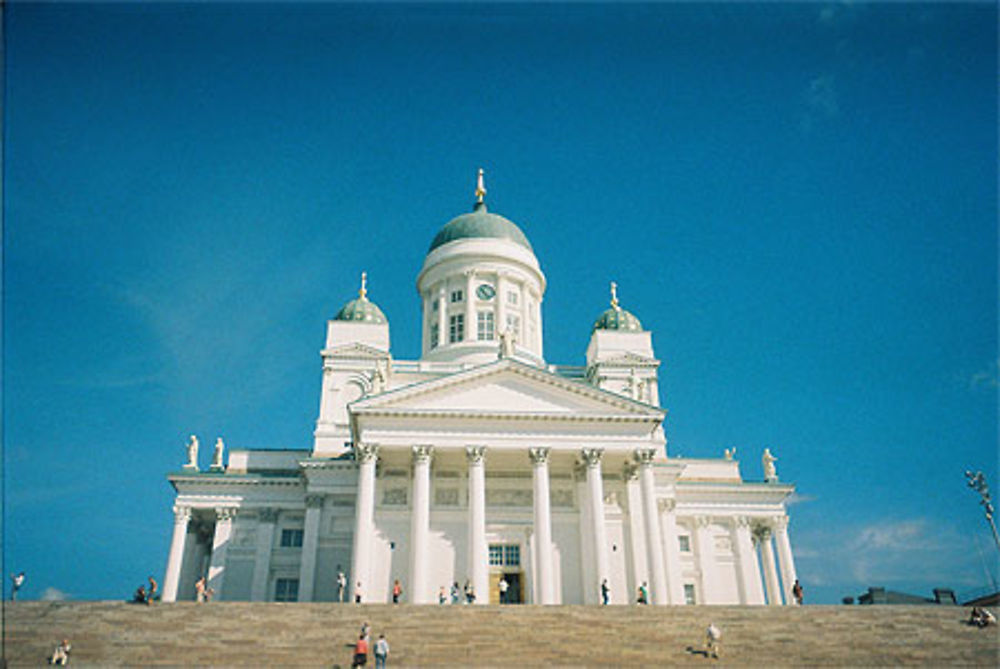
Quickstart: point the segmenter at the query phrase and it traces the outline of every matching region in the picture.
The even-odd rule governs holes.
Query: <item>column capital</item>
[[[464,276],[468,279],[474,278],[475,277],[477,273],[475,269],[469,268],[471,269],[467,269],[462,272]]]
[[[273,523],[277,522],[279,511],[278,509],[271,507],[263,507],[257,510],[259,522],[269,523]]]
[[[235,507],[216,507],[215,510],[216,518],[217,522],[222,522],[231,521],[237,514],[238,509]]]
[[[733,521],[735,527],[740,529],[747,528],[751,528],[753,521],[751,517],[747,516],[736,516]]]
[[[604,449],[600,448],[588,448],[586,449],[582,449],[581,454],[585,463],[588,468],[599,468],[603,457]]]
[[[703,515],[694,517],[694,522],[695,526],[699,529],[706,528],[711,524],[712,520],[710,516]]]
[[[783,532],[786,531],[789,524],[789,516],[779,516],[772,519],[772,526],[775,531]]]
[[[377,457],[379,448],[377,444],[365,443],[357,443],[352,446],[354,453],[354,459],[358,462],[362,464],[368,463]]]
[[[767,524],[758,521],[751,524],[751,530],[754,537],[758,542],[767,542],[771,537],[772,532],[771,527]]]
[[[545,447],[534,447],[529,449],[529,456],[532,463],[536,466],[547,465],[550,452],[550,449]]]
[[[310,494],[305,496],[305,504],[307,508],[321,508],[324,500],[324,496],[319,494]]]
[[[424,464],[430,462],[434,448],[432,445],[417,445],[412,447],[413,464]]]
[[[175,517],[175,523],[185,523],[190,520],[192,513],[191,507],[186,505],[174,505],[173,510]]]
[[[634,481],[638,479],[639,471],[638,467],[634,463],[625,462],[623,469],[623,477],[625,481]]]
[[[649,466],[651,465],[656,454],[656,448],[641,448],[634,451],[634,455],[636,460],[640,466]]]
[[[658,507],[660,512],[672,513],[676,508],[676,499],[672,498],[661,498],[657,500]]]
[[[483,463],[485,458],[486,446],[467,446],[465,450],[468,463],[474,465],[478,465]]]

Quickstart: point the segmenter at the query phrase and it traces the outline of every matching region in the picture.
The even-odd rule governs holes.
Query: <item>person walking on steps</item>
[[[390,650],[389,645],[384,634],[380,634],[378,641],[375,643],[374,652],[376,669],[385,669]]]
[[[607,579],[604,579],[601,584],[601,588],[602,605],[606,606],[609,604],[610,592],[610,588],[608,584]]]

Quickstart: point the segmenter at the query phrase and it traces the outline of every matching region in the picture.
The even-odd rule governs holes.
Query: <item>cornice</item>
[[[666,410],[583,383],[562,377],[547,370],[534,367],[510,358],[505,358],[446,376],[419,382],[383,393],[376,397],[360,399],[347,407],[352,414],[370,414],[377,410],[384,411],[391,410],[386,404],[395,400],[419,396],[430,392],[443,390],[455,385],[508,372],[578,395],[630,412],[632,416],[639,416],[646,421],[654,419],[661,423],[667,414]],[[501,416],[509,416],[518,414],[497,413]]]
[[[663,421],[661,417],[649,415],[598,414],[562,412],[513,412],[419,409],[365,408],[353,409],[354,415],[417,418],[497,419],[523,420],[540,420],[556,422],[641,423],[648,423],[658,425]]]

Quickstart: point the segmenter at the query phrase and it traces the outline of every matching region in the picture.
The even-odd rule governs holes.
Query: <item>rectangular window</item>
[[[450,302],[454,303],[463,302],[463,290],[453,290],[450,295]]]
[[[280,547],[301,547],[303,542],[303,529],[282,529],[280,540]]]
[[[433,323],[430,327],[430,348],[436,348],[439,344],[439,327],[438,323]]]
[[[690,543],[690,537],[685,535],[678,536],[680,552],[687,553],[691,552]]]
[[[518,293],[515,291],[507,291],[507,300],[508,304],[513,305],[518,305]]]
[[[276,580],[275,593],[275,601],[280,602],[296,602],[298,599],[298,594],[299,580],[292,578],[279,578]]]
[[[439,309],[439,305],[437,300],[432,301],[432,311],[436,313]]]
[[[460,342],[464,340],[464,314],[451,315],[449,321],[449,342],[452,343]]]
[[[501,567],[520,567],[520,545],[516,544],[492,544],[488,546],[489,556],[489,565]]]
[[[685,603],[689,605],[696,605],[695,588],[694,584],[689,583],[683,585],[684,591]]]
[[[477,335],[477,339],[481,341],[486,340],[492,340],[495,338],[494,315],[493,311],[478,311]]]
[[[514,333],[520,338],[520,317],[516,314],[508,314],[506,316],[506,330]]]

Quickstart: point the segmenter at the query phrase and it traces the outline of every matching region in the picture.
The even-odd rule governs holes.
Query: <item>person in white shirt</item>
[[[508,582],[506,581],[505,577],[501,576],[498,586],[500,603],[505,605],[507,602],[507,594],[509,586]]]
[[[338,564],[337,586],[338,584],[338,599],[340,603],[343,603],[347,584],[346,576]]]
[[[376,664],[376,669],[383,669],[386,665],[387,660],[390,650],[389,645],[384,634],[380,634],[379,638],[374,647],[374,653]]]
[[[713,658],[718,658],[720,652],[721,630],[712,622],[708,627],[706,633],[706,645],[707,653],[710,653]]]
[[[71,649],[71,645],[67,639],[63,639],[61,643],[54,650],[51,660],[51,664],[63,666],[67,664],[69,658],[69,654]]]

